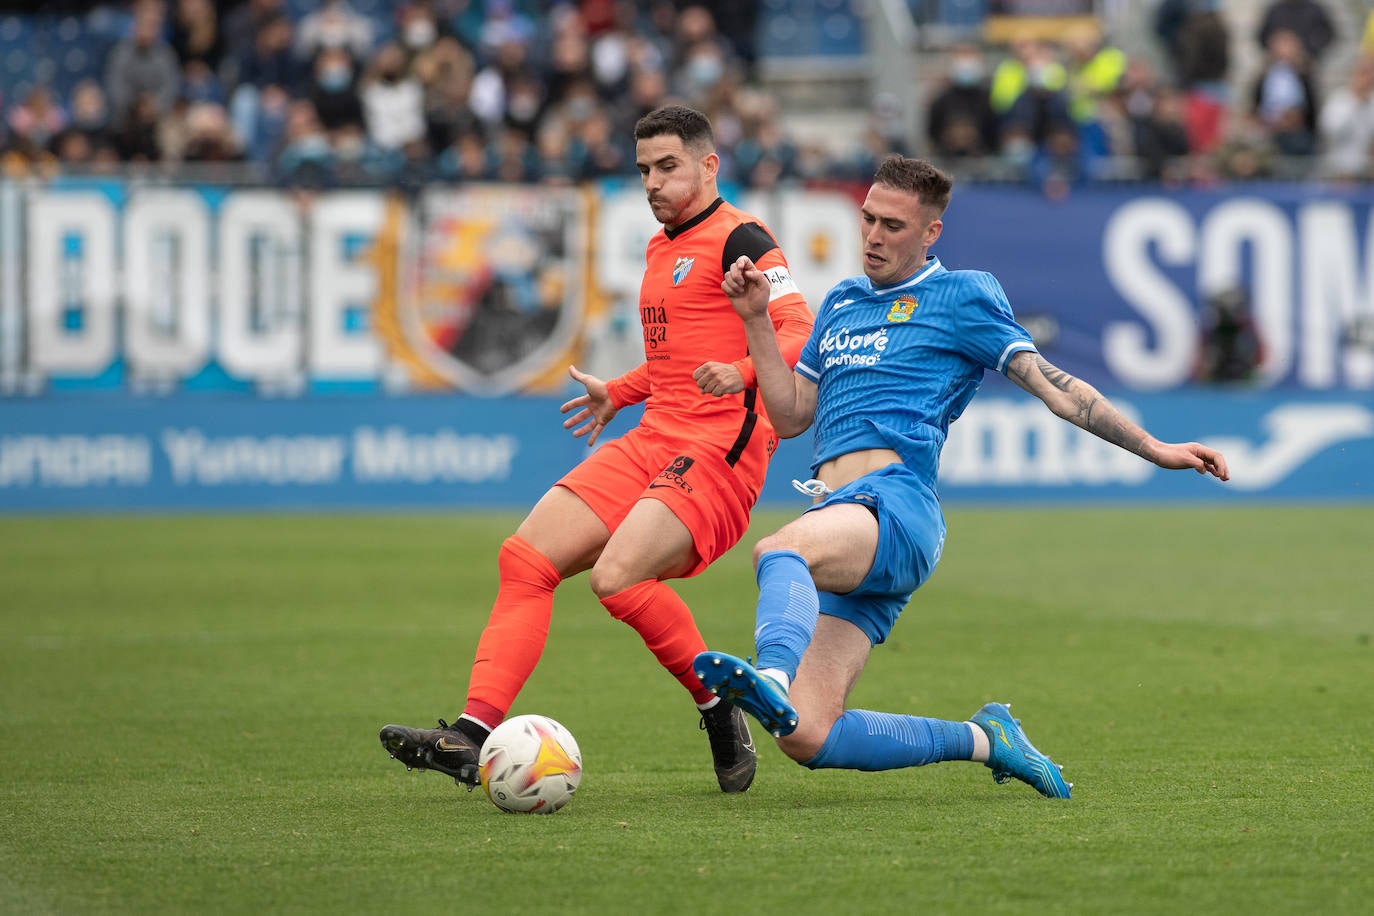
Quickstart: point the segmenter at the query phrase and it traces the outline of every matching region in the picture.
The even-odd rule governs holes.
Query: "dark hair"
[[[713,150],[715,145],[711,123],[705,114],[689,107],[677,105],[665,105],[650,112],[639,119],[634,128],[634,139],[638,141],[664,135],[674,135],[683,141],[684,146]]]
[[[934,208],[943,214],[949,203],[953,182],[952,178],[926,161],[894,154],[885,158],[880,164],[874,176],[874,183],[917,195],[922,206]]]

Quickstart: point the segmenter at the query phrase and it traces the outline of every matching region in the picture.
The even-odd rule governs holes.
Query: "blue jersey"
[[[862,449],[887,448],[898,452],[904,463],[934,487],[940,453],[949,428],[980,387],[986,368],[1003,372],[1013,353],[1036,350],[1029,334],[1015,320],[1003,289],[991,274],[979,271],[948,271],[933,257],[928,257],[920,272],[900,284],[876,289],[865,275],[844,280],[832,288],[818,310],[815,326],[794,370],[818,385],[812,471],[831,458]]]

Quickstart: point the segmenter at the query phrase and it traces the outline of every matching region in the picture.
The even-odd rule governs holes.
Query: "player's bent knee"
[[[498,572],[502,583],[517,583],[521,585],[552,590],[562,581],[559,571],[547,557],[516,534],[504,539],[499,549],[497,558]]]
[[[627,589],[641,581],[643,577],[634,578],[629,568],[611,561],[606,561],[604,557],[592,567],[589,576],[589,584],[594,594],[600,599],[606,599]]]
[[[810,730],[799,729],[791,734],[774,739],[776,744],[783,753],[795,762],[802,765],[808,765],[819,753],[825,742],[826,733],[821,733],[819,737]]]
[[[776,551],[787,551],[796,552],[796,546],[789,540],[781,536],[776,531],[757,542],[753,549],[753,560],[755,567],[765,554]]]

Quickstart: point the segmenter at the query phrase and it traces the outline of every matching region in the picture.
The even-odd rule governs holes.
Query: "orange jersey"
[[[719,198],[706,211],[672,231],[662,230],[649,241],[639,303],[646,363],[608,383],[612,400],[618,407],[648,399],[641,427],[679,437],[688,434],[694,441],[717,443],[727,450],[744,444],[760,422],[765,425],[761,432],[771,439],[772,429],[759,402],[743,324],[721,289],[724,273],[740,255],[746,255],[769,277],[773,290],[769,308],[783,358],[793,366],[812,329],[812,313],[790,275],[786,259],[771,233],[758,220]],[[742,393],[720,397],[701,393],[693,377],[694,371],[706,362],[733,363],[742,373],[746,388]]]

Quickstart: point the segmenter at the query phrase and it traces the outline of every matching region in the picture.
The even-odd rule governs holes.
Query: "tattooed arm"
[[[1023,351],[1015,354],[1008,363],[1006,375],[1020,387],[1039,398],[1056,415],[1105,440],[1164,468],[1171,469],[1191,468],[1202,474],[1211,474],[1222,480],[1230,479],[1224,456],[1220,452],[1197,443],[1163,443],[1124,416],[1094,387],[1051,364],[1038,353]]]

